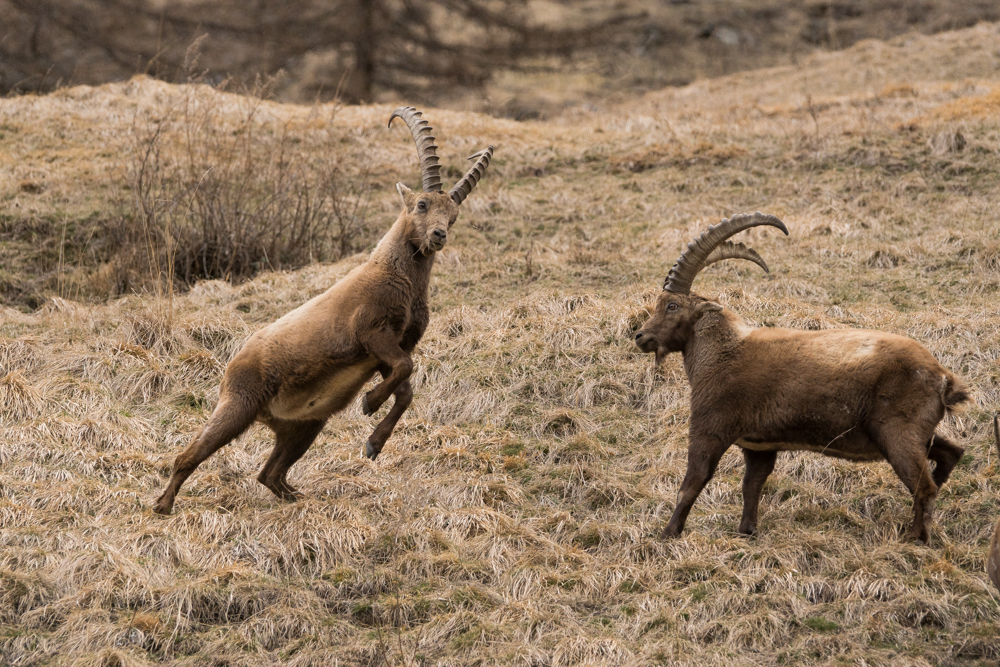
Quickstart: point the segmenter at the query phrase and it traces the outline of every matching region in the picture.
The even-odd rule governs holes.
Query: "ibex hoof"
[[[172,506],[167,506],[160,502],[158,502],[152,506],[152,512],[156,514],[166,516],[171,514],[172,510]]]
[[[370,416],[374,414],[377,408],[370,408],[368,394],[365,394],[362,399],[362,403],[361,408],[364,416]]]
[[[680,531],[668,525],[661,533],[661,539],[677,539],[680,535]]]
[[[381,450],[374,447],[372,442],[370,440],[366,442],[365,453],[365,457],[373,461],[377,458]]]

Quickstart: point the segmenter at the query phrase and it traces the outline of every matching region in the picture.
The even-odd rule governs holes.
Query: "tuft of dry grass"
[[[281,504],[253,478],[272,447],[269,432],[257,427],[207,461],[188,482],[170,518],[149,512],[177,453],[200,428],[215,402],[223,368],[251,332],[326,288],[364,260],[363,254],[290,272],[268,272],[237,286],[209,280],[170,300],[141,294],[89,305],[50,293],[36,312],[0,311],[0,662],[11,664],[705,665],[784,664],[972,665],[1000,659],[1000,599],[983,572],[992,528],[1000,511],[1000,463],[993,448],[990,419],[1000,406],[1000,323],[997,219],[1000,126],[995,116],[935,114],[993,90],[996,80],[955,84],[947,74],[968,58],[989,56],[1000,27],[983,26],[914,42],[936,68],[910,66],[908,46],[868,44],[803,65],[728,77],[649,97],[637,105],[548,123],[517,123],[446,110],[429,111],[450,166],[486,141],[497,145],[497,162],[469,202],[432,277],[432,320],[417,356],[414,403],[376,464],[360,455],[373,423],[355,406],[333,419],[291,475],[305,500]],[[915,337],[974,388],[975,404],[941,425],[968,452],[939,496],[930,547],[900,542],[909,520],[909,495],[885,463],[857,464],[805,454],[783,454],[763,493],[759,537],[739,538],[741,456],[731,451],[695,506],[683,539],[664,543],[655,536],[670,513],[685,468],[688,388],[678,357],[656,369],[630,342],[668,269],[688,240],[724,215],[759,208],[782,216],[792,236],[757,229],[745,234],[773,268],[770,276],[736,263],[714,265],[695,286],[761,326],[877,328]],[[116,194],[94,185],[95,173],[113,179],[115,158],[100,156],[140,103],[153,112],[176,92],[164,83],[138,81],[0,101],[5,123],[21,128],[3,141],[0,197],[23,216],[87,215]],[[386,229],[398,206],[390,184],[417,178],[410,138],[382,128],[389,107],[343,108],[334,123],[375,166],[374,217]],[[263,104],[281,122],[309,124],[312,108]],[[221,114],[240,111],[232,97],[206,92]],[[35,172],[49,185],[43,192],[25,192],[17,184]],[[935,137],[960,132],[966,144],[939,152]],[[708,144],[728,157],[689,160]],[[815,81],[808,99],[792,81]],[[630,170],[628,156],[640,156],[648,166]]]

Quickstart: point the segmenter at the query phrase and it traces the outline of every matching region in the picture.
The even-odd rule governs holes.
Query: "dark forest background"
[[[347,103],[407,100],[411,102],[474,109],[523,119],[551,114],[566,106],[598,102],[743,69],[793,63],[816,49],[840,49],[866,38],[886,39],[910,31],[929,33],[968,26],[982,20],[1000,20],[1000,4],[994,0],[622,0],[615,3],[592,0],[181,0],[0,0],[0,94],[49,91],[58,86],[105,83],[143,73],[176,83],[197,76],[213,84],[228,79],[247,84],[259,77],[270,77],[275,98],[301,103],[338,97]]]

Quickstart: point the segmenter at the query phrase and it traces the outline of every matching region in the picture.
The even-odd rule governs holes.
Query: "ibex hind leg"
[[[743,514],[738,529],[739,533],[745,535],[753,535],[757,529],[759,503],[765,482],[775,467],[777,456],[777,451],[765,452],[743,449],[745,461],[745,472],[743,480]]]
[[[913,523],[905,538],[910,540],[928,543],[929,537],[927,523],[931,520],[938,487],[933,478],[928,464],[927,439],[923,434],[916,433],[913,424],[896,424],[886,423],[875,438],[880,450],[900,479],[913,495]]]
[[[955,466],[961,459],[964,453],[964,449],[956,445],[946,438],[935,433],[931,440],[927,455],[928,459],[935,461],[935,467],[932,476],[934,482],[939,488],[946,482]]]
[[[302,421],[289,421],[271,420],[266,424],[275,432],[276,442],[271,454],[256,479],[282,500],[295,501],[302,495],[288,483],[286,477],[288,469],[303,456],[325,425],[325,421],[316,420]]]
[[[166,515],[171,513],[177,492],[184,482],[203,461],[244,432],[255,420],[257,412],[256,406],[233,398],[222,398],[206,424],[190,444],[175,460],[171,477],[165,490],[154,504],[153,509],[155,513]]]

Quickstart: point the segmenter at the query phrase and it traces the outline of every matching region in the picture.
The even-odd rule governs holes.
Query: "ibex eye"
[[[667,310],[672,311],[677,310],[678,306],[676,303],[671,303],[667,305]]]
[[[417,207],[419,211],[426,211],[427,209],[427,205],[426,201],[419,201]]]

